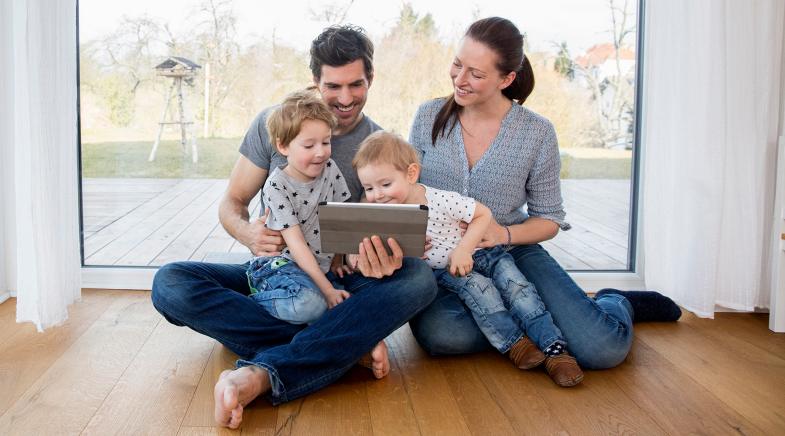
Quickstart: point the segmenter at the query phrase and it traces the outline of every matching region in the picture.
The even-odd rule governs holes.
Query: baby
[[[565,339],[541,301],[533,285],[527,281],[503,246],[475,250],[492,220],[491,210],[477,201],[454,192],[439,190],[417,183],[420,170],[419,160],[415,149],[398,135],[380,131],[372,134],[363,141],[353,161],[353,165],[363,186],[368,202],[388,203],[425,204],[429,209],[427,232],[432,247],[425,253],[426,260],[433,269],[440,287],[458,294],[469,309],[482,332],[496,349],[510,358],[519,369],[533,368],[545,362],[547,372],[559,386],[568,387],[582,382],[583,374],[574,357],[568,354]],[[469,223],[463,237],[460,226],[461,221]],[[535,340],[530,340],[524,332]]]

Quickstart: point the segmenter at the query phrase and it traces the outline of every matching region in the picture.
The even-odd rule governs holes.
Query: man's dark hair
[[[366,79],[371,80],[373,73],[373,64],[372,66],[374,48],[372,43],[365,33],[364,29],[358,26],[349,25],[327,27],[312,43],[310,51],[310,66],[313,76],[318,81],[321,77],[323,64],[333,67],[343,66],[362,58]]]

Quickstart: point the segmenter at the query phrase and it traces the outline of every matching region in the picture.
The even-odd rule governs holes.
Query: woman
[[[538,289],[542,299],[566,338],[570,349],[582,367],[592,369],[614,367],[624,360],[632,343],[632,322],[634,317],[643,320],[678,318],[680,311],[672,301],[654,292],[626,292],[604,289],[595,299],[589,298],[547,252],[538,243],[553,238],[559,231],[571,228],[564,220],[559,180],[560,160],[554,128],[548,120],[522,106],[534,86],[533,70],[523,53],[523,36],[509,20],[493,17],[480,20],[471,25],[464,36],[450,70],[454,90],[451,96],[426,102],[418,110],[411,130],[410,141],[419,152],[423,167],[420,181],[428,186],[457,192],[476,199],[491,208],[495,220],[483,240],[482,246],[508,245],[518,268]],[[436,300],[411,322],[414,334],[420,344],[432,354],[469,353],[487,348],[488,344],[458,295],[440,290]],[[527,205],[528,216],[520,210]]]

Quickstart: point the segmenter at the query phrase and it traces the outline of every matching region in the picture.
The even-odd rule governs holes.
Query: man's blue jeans
[[[341,282],[353,296],[327,312],[310,326],[295,325],[274,318],[247,296],[250,292],[246,276],[247,265],[212,264],[196,262],[178,262],[165,265],[158,270],[153,283],[152,300],[155,307],[168,321],[176,325],[185,326],[215,339],[240,356],[238,366],[256,365],[269,371],[272,388],[266,397],[276,405],[308,394],[329,385],[349,370],[364,354],[433,301],[437,287],[431,270],[423,260],[404,257],[402,268],[392,276],[378,279],[364,277],[358,273],[346,276]]]
[[[561,332],[547,311],[535,288],[518,269],[511,255],[506,252],[502,246],[498,246],[475,251],[473,255],[474,264],[472,273],[464,277],[453,277],[447,269],[436,269],[434,273],[439,287],[455,293],[469,309],[474,320],[485,337],[493,347],[502,353],[506,353],[525,334],[531,338],[540,350],[545,350],[557,341],[566,344]]]
[[[584,369],[601,369],[614,367],[622,362],[628,354],[633,340],[632,307],[623,296],[607,294],[596,300],[587,296],[552,257],[539,244],[515,246],[509,251],[517,266],[527,279],[536,286],[539,294],[568,343],[570,352]],[[456,294],[445,290],[440,290],[434,302],[410,322],[416,340],[432,355],[472,353],[486,349],[490,346],[467,309]]]

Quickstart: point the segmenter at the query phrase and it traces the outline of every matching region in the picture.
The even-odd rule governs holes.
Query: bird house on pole
[[[186,143],[190,142],[192,151],[192,159],[195,164],[198,160],[198,154],[196,140],[193,131],[193,120],[186,117],[186,112],[183,83],[193,88],[196,72],[201,66],[185,58],[172,56],[155,67],[158,76],[168,77],[173,79],[168,91],[164,108],[159,126],[159,131],[148,160],[153,162],[157,151],[164,128],[168,125],[179,125],[181,134],[181,144],[184,154],[188,153]],[[175,119],[175,114],[169,115],[170,104],[176,89],[178,112],[179,116]]]

